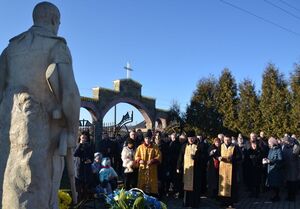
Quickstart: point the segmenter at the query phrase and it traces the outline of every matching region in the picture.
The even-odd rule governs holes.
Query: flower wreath
[[[161,202],[154,197],[147,195],[141,190],[137,188],[134,188],[126,192],[124,189],[118,190],[116,190],[111,194],[106,197],[106,202],[109,206],[109,209],[167,209],[167,206],[162,202]]]

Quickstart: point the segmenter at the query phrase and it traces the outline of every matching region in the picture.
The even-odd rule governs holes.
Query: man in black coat
[[[112,160],[115,149],[114,143],[110,140],[110,139],[107,132],[104,132],[102,138],[102,139],[99,143],[99,152],[102,154],[103,158],[108,157]]]
[[[257,140],[256,139],[252,139],[250,143],[250,147],[245,153],[245,158],[244,160],[248,166],[247,169],[248,174],[249,178],[249,184],[250,188],[249,188],[251,192],[250,197],[258,197],[260,190],[261,183],[262,177],[261,179],[263,169],[262,162],[262,160],[264,156],[262,148],[259,145]]]
[[[205,138],[206,137],[202,135],[198,135],[200,136],[197,136],[198,142],[198,149],[200,150],[201,154],[199,160],[200,160],[199,165],[200,163],[201,180],[201,184],[200,193],[202,195],[206,194],[207,190],[207,171],[208,153],[208,147],[209,147]]]
[[[170,135],[170,142],[168,146],[168,157],[168,171],[170,178],[170,183],[173,187],[172,186],[174,195],[175,194],[180,191],[180,184],[179,180],[180,180],[178,173],[176,171],[177,167],[177,163],[179,155],[178,153],[180,152],[181,146],[181,145],[178,138],[177,139],[176,134],[175,132]]]

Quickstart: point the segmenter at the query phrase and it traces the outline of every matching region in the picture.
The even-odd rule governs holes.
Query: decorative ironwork
[[[115,133],[117,134],[120,131],[122,127],[125,127],[127,132],[129,132],[127,127],[126,124],[133,122],[133,111],[129,111],[131,112],[127,112],[124,116],[123,114],[122,120],[116,125]]]
[[[120,132],[123,127],[125,127],[127,134],[129,131],[126,125],[127,124],[133,122],[133,111],[129,111],[124,115],[123,116],[121,120],[118,124],[110,123],[103,123],[103,128],[104,132],[107,132],[110,136],[115,135]]]

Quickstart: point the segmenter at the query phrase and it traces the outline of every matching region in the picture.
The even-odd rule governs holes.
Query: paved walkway
[[[268,200],[271,198],[271,193],[267,192],[263,194],[258,198],[248,198],[249,194],[248,193],[243,191],[239,191],[240,193],[240,201],[236,204],[233,206],[237,209],[300,209],[300,194],[297,195],[296,200],[297,201],[293,202],[285,201],[286,196],[286,192],[281,192],[280,197],[281,195],[281,201],[273,203]],[[200,209],[218,209],[223,208],[225,207],[221,207],[218,201],[209,198],[203,197],[202,196],[199,208]],[[170,198],[165,200],[168,206],[168,209],[179,209],[184,208],[182,205],[182,200],[180,199],[173,199]]]
[[[239,191],[240,197],[240,201],[234,205],[234,208],[239,209],[300,209],[300,194],[298,194],[294,202],[285,201],[286,195],[285,191],[281,192],[280,197],[281,195],[281,201],[273,203],[268,200],[271,198],[271,194],[272,193],[268,192],[261,194],[259,198],[249,198],[249,193],[243,191]],[[218,209],[225,208],[220,206],[219,202],[213,199],[202,197],[200,205],[198,209]],[[166,198],[161,201],[166,203],[169,209],[184,209],[182,202],[182,199]],[[105,208],[103,203],[97,201],[95,206],[93,200],[77,208],[84,209],[90,208],[99,209],[103,209]]]

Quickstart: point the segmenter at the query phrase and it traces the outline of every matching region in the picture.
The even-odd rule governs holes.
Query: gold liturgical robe
[[[194,189],[193,190],[194,184],[193,186],[194,178],[194,161],[191,157],[191,155],[195,155],[195,154],[197,150],[197,145],[194,144],[190,145],[187,144],[185,149],[184,160],[184,177],[183,175],[184,189],[186,191],[193,191]]]
[[[220,162],[219,169],[219,196],[227,197],[231,197],[232,179],[232,161],[228,159],[233,156],[234,148],[236,148],[232,145],[228,146],[228,147],[224,144],[222,144],[221,147],[221,157],[224,159]]]
[[[135,160],[142,160],[146,163],[144,165],[140,165],[139,167],[138,178],[138,188],[142,189],[143,191],[147,193],[158,194],[158,180],[157,167],[157,163],[153,164],[149,166],[146,165],[147,161],[153,160],[154,159],[158,161],[160,164],[161,160],[161,156],[160,151],[157,145],[152,144],[147,147],[145,144],[142,144],[137,148],[135,156]]]

